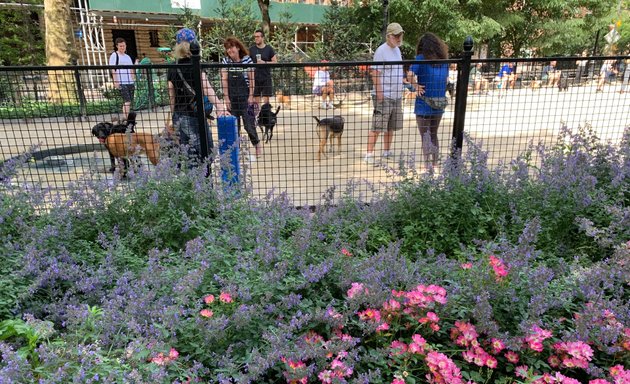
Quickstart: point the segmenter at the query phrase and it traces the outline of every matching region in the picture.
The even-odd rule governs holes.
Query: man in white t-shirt
[[[124,118],[126,118],[129,114],[134,96],[135,86],[135,70],[128,68],[112,69],[112,76],[115,87],[120,89],[121,94],[123,101],[123,110]],[[115,40],[116,50],[110,56],[109,61],[109,65],[115,66],[122,65],[132,65],[134,64],[130,56],[126,54],[126,41],[122,38],[118,38]]]
[[[367,152],[363,161],[369,164],[374,164],[374,150],[379,134],[383,132],[383,147],[382,158],[392,158],[391,146],[395,131],[402,129],[403,125],[402,97],[403,93],[403,64],[376,64],[371,67],[371,75],[374,86],[374,107],[372,128],[368,135]],[[386,37],[386,42],[379,46],[375,52],[373,62],[383,62],[387,61],[396,62],[402,61],[400,47],[402,43],[404,31],[399,23],[391,23],[387,26]]]

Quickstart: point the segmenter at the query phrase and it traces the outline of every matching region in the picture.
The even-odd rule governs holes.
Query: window
[[[150,31],[149,32],[150,46],[153,47],[158,47],[160,46],[159,39],[159,35],[157,30],[152,30]]]

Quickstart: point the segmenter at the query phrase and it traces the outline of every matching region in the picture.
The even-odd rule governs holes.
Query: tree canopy
[[[451,48],[451,52],[460,52],[465,36],[472,35],[477,49],[483,46],[487,47],[487,55],[493,57],[571,55],[593,48],[599,31],[599,47],[603,47],[603,37],[609,24],[615,23],[623,38],[618,42],[619,52],[628,49],[628,12],[630,0],[569,0],[389,0],[389,21],[401,23],[406,33],[402,48],[404,58],[414,57],[416,40],[425,32],[433,32],[443,38]],[[363,0],[343,10],[327,12],[320,29],[325,36],[329,29],[341,37],[330,42],[326,37],[327,47],[334,47],[331,51],[350,53],[359,40],[374,45],[381,42],[381,33],[383,0]],[[348,23],[347,20],[361,20],[361,23]],[[359,36],[360,40],[345,38]]]

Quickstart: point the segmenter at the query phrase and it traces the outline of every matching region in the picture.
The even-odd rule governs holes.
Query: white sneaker
[[[325,102],[323,104],[322,102],[321,109],[327,109],[327,105]]]
[[[389,159],[394,157],[395,155],[393,151],[383,151],[382,154],[382,158]]]
[[[333,103],[328,103],[327,106],[328,109],[332,109],[334,108]]]
[[[363,161],[368,164],[374,164],[375,160],[374,161],[374,157],[372,153],[367,153],[364,158]]]

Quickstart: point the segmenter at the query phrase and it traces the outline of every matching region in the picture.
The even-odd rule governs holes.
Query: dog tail
[[[136,112],[134,111],[130,111],[125,122],[125,124],[130,131],[133,132],[135,131],[136,121]]]
[[[275,115],[277,115],[281,108],[281,106],[279,105],[276,110]]]
[[[320,119],[315,116],[311,116],[316,120],[317,124],[320,124]]]

